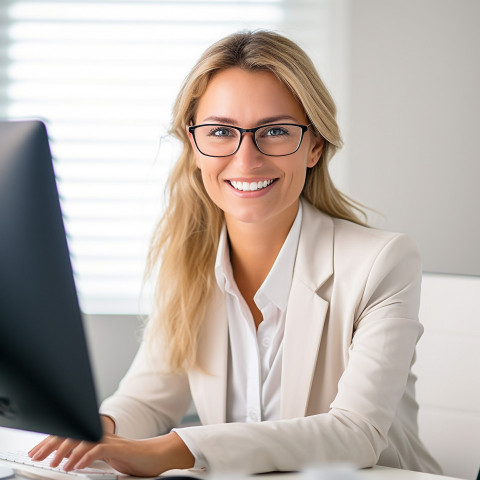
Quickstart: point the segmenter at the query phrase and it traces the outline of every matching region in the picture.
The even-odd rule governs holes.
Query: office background
[[[475,0],[284,0],[228,2],[178,1],[36,1],[2,0],[0,7],[0,117],[43,116],[49,126],[66,223],[101,399],[112,392],[137,349],[141,322],[138,315],[148,311],[148,284],[139,302],[143,264],[150,233],[161,209],[163,182],[178,146],[165,136],[173,97],[189,67],[209,43],[239,28],[272,28],[293,37],[312,57],[338,104],[345,147],[332,164],[332,173],[339,188],[381,213],[370,214],[373,225],[409,233],[418,241],[425,261],[421,313],[426,332],[419,344],[417,366],[421,435],[449,475],[474,479],[480,463],[480,377],[475,369],[479,362],[480,227],[478,219],[480,166],[477,151],[479,96],[480,3]]]

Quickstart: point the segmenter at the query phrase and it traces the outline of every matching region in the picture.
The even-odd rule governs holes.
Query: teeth
[[[246,182],[230,181],[230,183],[236,190],[243,191],[254,191],[263,189],[272,184],[274,180],[264,180],[266,181],[252,182]]]

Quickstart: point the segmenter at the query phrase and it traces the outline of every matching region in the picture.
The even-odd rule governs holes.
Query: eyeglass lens
[[[285,124],[264,125],[254,133],[254,140],[259,150],[266,155],[279,156],[288,155],[294,153],[299,147],[303,134],[301,126]],[[202,125],[195,128],[195,137],[197,146],[201,153],[210,156],[228,156],[233,154],[239,147],[242,137],[241,132],[235,128],[223,125]]]

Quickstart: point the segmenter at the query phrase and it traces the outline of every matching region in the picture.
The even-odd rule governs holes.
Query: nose
[[[241,165],[244,170],[250,170],[260,165],[261,161],[262,155],[255,144],[253,133],[249,132],[245,132],[242,137],[242,140],[239,148],[234,155],[236,161]]]

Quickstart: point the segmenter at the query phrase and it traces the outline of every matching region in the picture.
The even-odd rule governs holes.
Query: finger
[[[81,469],[86,468],[92,464],[96,460],[102,460],[106,453],[105,449],[106,445],[102,444],[97,444],[92,448],[84,453],[82,457],[78,459],[78,461],[73,464],[74,460],[72,460],[72,469]]]
[[[47,457],[59,447],[65,439],[61,437],[49,436],[33,449],[29,453],[30,457],[35,461],[39,461],[43,460]]]
[[[101,442],[93,443],[85,442],[74,450],[68,461],[63,468],[68,469],[81,469],[87,467],[96,460],[106,460],[106,457],[112,453],[112,448],[119,442],[119,438],[115,435],[106,433]]]
[[[74,449],[80,444],[80,441],[71,439],[65,439],[58,447],[54,456],[50,464],[51,467],[56,467],[62,462],[64,458],[69,457]]]
[[[68,460],[63,467],[64,471],[69,471],[79,467],[76,465],[85,458],[85,456],[98,446],[99,444],[88,442],[82,442],[75,447],[71,452]],[[90,464],[91,462],[87,463]]]
[[[45,444],[49,443],[52,438],[57,438],[52,436],[46,436],[42,441],[37,444],[29,451],[28,450],[28,455],[31,457],[33,457]]]

